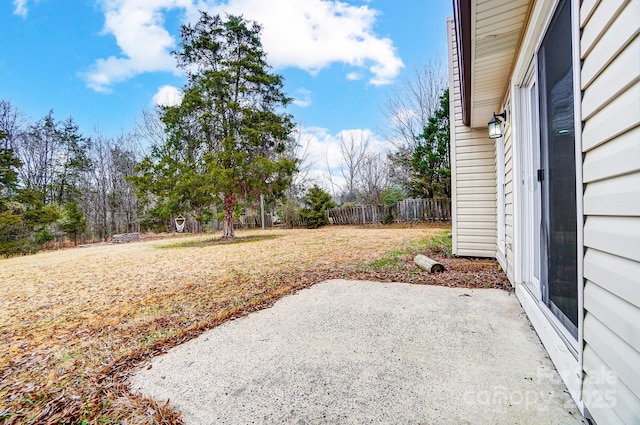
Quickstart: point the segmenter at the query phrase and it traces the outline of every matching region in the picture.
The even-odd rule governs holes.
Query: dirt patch
[[[239,232],[239,236],[252,243],[212,243],[211,235],[176,240],[175,244],[186,244],[175,249],[160,249],[167,239],[129,244],[90,247],[43,253],[31,256],[0,260],[0,423],[103,423],[111,421],[131,424],[180,423],[179,415],[166,405],[131,395],[126,384],[131,371],[145,361],[226,321],[269,306],[283,296],[327,279],[337,278],[391,281],[452,286],[508,288],[508,282],[494,261],[438,257],[439,253],[428,251],[424,242],[447,233],[441,225],[409,228],[361,227],[328,227],[316,230],[287,230]],[[420,271],[412,263],[414,253],[427,253],[444,263],[448,272],[432,275]]]
[[[418,278],[413,282],[408,276],[406,282],[415,283],[420,283],[453,287],[494,288],[512,291],[513,288],[496,260],[477,258],[457,258],[445,257],[438,253],[426,252],[427,255],[440,263],[444,265],[446,271],[441,273],[427,274],[422,273],[422,279]],[[406,259],[406,266],[408,270],[412,270],[414,266]],[[411,275],[415,275],[411,272],[407,273]]]
[[[232,238],[221,238],[223,237],[200,240],[192,240],[157,246],[160,248],[177,248],[200,247],[219,245],[227,245],[261,241],[273,239],[280,237],[283,235],[269,234],[261,234],[241,237],[243,236]]]

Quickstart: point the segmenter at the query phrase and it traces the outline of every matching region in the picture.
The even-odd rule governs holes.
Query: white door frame
[[[542,296],[540,282],[540,236],[539,232],[541,215],[540,206],[540,189],[536,177],[536,172],[540,167],[537,103],[537,87],[536,64],[534,59],[531,64],[524,81],[518,90],[519,94],[518,99],[520,112],[519,121],[519,143],[520,150],[519,163],[519,182],[521,197],[520,201],[521,274],[521,281],[536,300],[542,301]]]

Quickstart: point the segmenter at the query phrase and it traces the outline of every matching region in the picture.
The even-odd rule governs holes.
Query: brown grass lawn
[[[419,272],[409,263],[415,252],[432,252],[434,248],[428,241],[447,232],[443,227],[425,225],[408,228],[388,228],[325,227],[317,230],[275,230],[239,232],[237,243],[211,243],[215,236],[178,237],[119,245],[104,245],[40,253],[36,255],[0,260],[0,423],[180,423],[179,415],[167,406],[129,394],[127,377],[146,360],[227,320],[270,305],[284,295],[326,279],[339,277],[456,285],[502,287],[506,282],[493,261],[443,259],[449,271],[436,277]]]

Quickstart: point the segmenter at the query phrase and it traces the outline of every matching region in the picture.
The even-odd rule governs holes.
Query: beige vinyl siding
[[[450,100],[450,111],[452,111],[451,138],[452,194],[452,213],[453,253],[458,256],[495,257],[496,251],[496,198],[495,149],[493,140],[489,139],[486,128],[475,130],[463,125],[462,118],[461,97],[454,23],[453,19],[447,19],[449,48]]]
[[[584,259],[584,339],[583,366],[585,374],[582,398],[586,408],[598,424],[640,424],[640,301],[640,173],[640,46],[639,30],[640,0],[591,0],[583,2],[580,11],[581,38],[580,49],[583,62],[581,74],[583,134],[582,139],[584,196],[583,201],[585,218],[584,235],[585,254]]]
[[[505,126],[505,134],[502,143],[504,143],[503,151],[504,171],[504,229],[505,234],[504,247],[504,254],[499,248],[496,253],[496,257],[503,270],[505,271],[510,282],[514,285],[515,279],[514,256],[513,248],[514,240],[514,217],[513,213],[514,209],[513,166],[513,153],[512,149],[513,139],[513,128],[511,124]],[[510,105],[511,101],[509,94],[506,100],[506,109],[509,117],[508,121],[513,122]],[[501,159],[496,157],[496,162]],[[496,185],[499,180],[496,177]],[[498,168],[496,163],[496,171]],[[501,201],[497,198],[497,202]]]
[[[505,225],[506,265],[505,269],[507,276],[513,285],[515,281],[514,244],[514,189],[513,166],[513,150],[512,148],[513,140],[511,131],[508,132],[508,137],[505,141]]]

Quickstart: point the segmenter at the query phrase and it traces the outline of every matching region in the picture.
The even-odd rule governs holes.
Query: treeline
[[[202,97],[204,93],[224,94],[207,101],[227,111],[219,117],[220,125],[211,127],[211,117],[198,110],[189,110],[190,103],[143,113],[134,130],[108,137],[95,130],[90,136],[82,133],[72,118],[58,119],[52,111],[37,121],[28,120],[10,101],[0,100],[0,256],[33,252],[45,245],[107,241],[114,234],[153,230],[158,232],[175,230],[173,218],[182,215],[186,218],[186,231],[199,232],[223,221],[232,238],[233,222],[243,214],[253,216],[263,198],[265,210],[276,223],[293,224],[303,222],[312,227],[325,224],[326,210],[337,205],[347,207],[360,204],[385,206],[384,223],[393,221],[392,206],[406,198],[450,198],[450,164],[448,92],[437,78],[438,70],[427,67],[387,106],[391,131],[386,137],[393,149],[385,154],[370,147],[368,134],[361,131],[342,131],[337,153],[342,165],[336,170],[328,164],[323,185],[312,173],[302,129],[294,131],[292,117],[271,112],[275,103],[287,104],[279,75],[257,80],[269,82],[269,86],[257,91],[265,95],[267,87],[274,95],[258,103],[255,111],[246,106],[260,97],[252,96],[245,102],[227,104],[226,90],[204,90],[213,79],[201,78],[184,87],[184,91]],[[219,19],[204,15],[207,25],[223,25]],[[238,49],[227,49],[219,54],[228,55]],[[226,77],[234,88],[237,78]],[[253,69],[260,70],[266,64],[259,62]],[[225,43],[236,43],[238,38],[232,37]],[[218,126],[222,134],[211,134]],[[401,103],[413,97],[413,104]],[[227,74],[231,75],[237,67],[231,67]],[[233,128],[224,127],[229,123],[235,123]],[[421,112],[407,114],[407,109]]]
[[[90,136],[83,135],[72,117],[60,121],[52,111],[39,120],[31,122],[9,101],[0,100],[0,256],[33,252],[44,244],[61,243],[67,238],[77,243],[107,240],[112,234],[139,230],[138,202],[128,178],[132,175],[139,156],[139,135],[125,134],[115,137],[106,137],[97,132]]]
[[[368,135],[361,131],[345,131],[341,133],[337,155],[342,160],[338,172],[341,179],[337,180],[328,163],[325,178],[331,193],[326,193],[318,187],[305,191],[314,181],[306,178],[308,170],[302,167],[287,195],[284,214],[287,223],[308,222],[309,210],[315,211],[315,216],[320,217],[311,221],[311,227],[325,224],[326,209],[334,207],[336,203],[347,210],[358,206],[383,211],[370,220],[388,224],[397,219],[391,211],[396,204],[405,199],[427,199],[436,204],[448,205],[443,211],[435,213],[441,219],[450,218],[450,205],[448,201],[451,195],[449,95],[445,78],[439,78],[440,72],[431,65],[418,71],[412,80],[404,81],[404,90],[397,93],[386,106],[386,114],[389,120],[386,138],[391,148],[386,155],[371,148]],[[327,196],[335,203],[330,206],[322,204]],[[305,151],[301,151],[299,156],[304,166]],[[344,222],[358,222],[358,220],[345,217]]]

